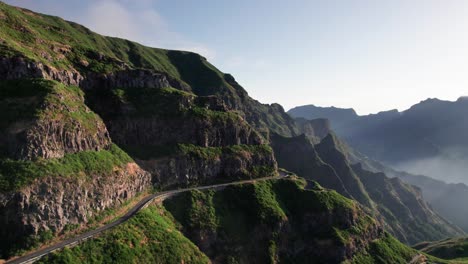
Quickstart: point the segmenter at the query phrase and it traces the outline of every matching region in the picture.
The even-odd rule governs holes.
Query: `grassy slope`
[[[297,244],[296,253],[291,255],[283,252],[293,249],[284,247],[281,241],[284,237],[281,230],[276,230],[275,226],[282,226],[287,222],[292,222],[291,228],[296,229],[307,225],[305,215],[329,211],[338,212],[344,210],[355,210],[355,203],[345,198],[333,191],[326,191],[317,185],[311,190],[303,190],[305,182],[301,181],[281,180],[257,183],[253,185],[243,185],[230,187],[221,191],[208,191],[204,192],[196,191],[180,195],[164,203],[165,207],[171,212],[189,237],[198,231],[206,235],[209,241],[209,234],[213,232],[218,233],[219,245],[209,249],[207,253],[210,257],[241,263],[254,259],[262,263],[272,262],[278,260],[285,262],[302,263],[308,259],[308,263],[313,260],[314,255],[307,251],[301,252],[301,246]],[[353,263],[361,263],[360,260],[366,260],[368,264],[372,260],[384,260],[380,263],[406,263],[416,251],[399,242],[389,235],[385,237],[373,242],[368,251],[360,253]],[[295,230],[303,238],[296,237],[296,243],[308,238],[332,240],[331,248],[350,243],[351,239],[362,234],[374,220],[364,215],[351,227],[343,229],[338,223],[331,222],[329,226],[322,226],[316,230],[305,233],[300,230]],[[259,227],[268,235],[262,240],[251,236]]]
[[[14,123],[47,120],[60,120],[71,126],[67,129],[74,130],[71,120],[77,121],[80,125],[91,133],[95,133],[95,125],[99,117],[92,112],[88,111],[82,101],[83,93],[78,87],[68,87],[53,81],[39,80],[15,80],[13,81],[0,81],[0,130],[5,130]],[[112,162],[118,165],[131,159],[115,146],[107,151],[96,152],[92,151],[68,155],[61,159],[56,159],[48,161],[40,160],[35,162],[23,161],[17,161],[4,157],[0,158],[0,191],[6,191],[16,189],[38,177],[57,174],[66,175],[77,174],[79,169],[83,169],[87,172],[98,172],[110,167]],[[64,106],[71,111],[63,111]]]
[[[21,121],[27,122],[33,120],[62,121],[66,124],[71,124],[70,120],[78,121],[82,127],[86,129],[89,133],[95,133],[96,123],[100,118],[86,107],[84,103],[84,94],[78,87],[70,86],[66,86],[57,82],[40,79],[25,79],[19,80],[0,81],[0,130],[4,130],[14,123]],[[76,127],[68,127],[71,131]]]
[[[232,91],[232,87],[224,81],[224,75],[211,65],[202,57],[193,53],[163,50],[146,47],[130,41],[98,35],[81,26],[74,23],[65,21],[61,18],[39,14],[0,3],[0,8],[2,23],[0,23],[0,38],[3,44],[0,49],[3,56],[25,56],[33,61],[37,61],[63,69],[75,68],[81,71],[105,72],[117,70],[122,61],[132,68],[144,68],[165,72],[177,79],[183,79],[189,83],[194,91],[201,95],[221,92]],[[237,113],[214,111],[201,107],[195,106],[180,110],[181,102],[194,100],[196,95],[167,87],[163,89],[131,89],[117,88],[111,91],[111,95],[124,103],[129,103],[135,108],[131,115],[140,117],[155,115],[172,118],[176,115],[182,115],[186,118],[208,119],[213,122],[242,122],[241,118]],[[38,110],[41,101],[57,101],[58,91],[64,91],[70,89],[82,96],[82,92],[76,87],[67,87],[53,82],[42,80],[34,80],[32,84],[28,84],[29,81],[15,80],[0,84],[0,95],[7,97],[15,97],[18,91],[13,91],[18,86],[22,91],[17,98],[6,98],[4,101],[9,103],[1,105],[2,124],[6,127],[19,119],[27,119],[41,115]],[[78,119],[92,128],[94,112],[75,111],[73,114],[64,112],[58,113],[46,113],[51,118],[71,118]],[[159,151],[164,153],[167,148],[162,147],[138,150],[124,147],[125,150],[146,156],[157,155]],[[69,100],[58,102],[69,107],[76,103]],[[90,64],[86,67],[82,66],[84,60]],[[33,96],[35,100],[31,101],[25,100]],[[17,185],[21,180],[9,184]],[[23,105],[20,101],[28,101]],[[236,98],[236,93],[230,94]],[[13,189],[12,186],[3,189]],[[226,88],[219,89],[221,85]]]
[[[130,108],[132,110],[127,110],[124,115],[131,118],[152,117],[157,117],[163,119],[173,120],[177,118],[194,119],[204,119],[212,122],[221,122],[244,123],[241,117],[236,111],[218,111],[212,110],[201,104],[200,105],[195,102],[197,97],[195,94],[168,87],[167,88],[157,89],[147,88],[131,89],[119,88],[110,90],[107,96],[111,97],[120,107]]]
[[[0,24],[0,37],[3,41],[2,55],[10,56],[22,54],[35,61],[39,61],[60,68],[75,67],[85,60],[89,63],[88,69],[97,72],[104,72],[113,70],[122,61],[136,68],[149,68],[167,72],[176,77],[181,76],[171,63],[166,50],[148,48],[134,42],[116,38],[105,37],[94,33],[82,26],[75,23],[66,21],[58,17],[39,14],[0,3],[0,11],[3,15],[3,20]],[[99,54],[105,56],[107,60],[99,60]],[[40,56],[45,53],[50,56]]]
[[[21,161],[9,159],[0,159],[0,191],[4,192],[16,190],[33,182],[35,179],[48,176],[73,177],[87,177],[98,174],[108,174],[113,172],[116,166],[122,166],[132,161],[132,159],[116,145],[112,145],[108,150],[94,151],[84,151],[72,154],[66,154],[63,158],[31,161]]]
[[[231,107],[242,111],[255,126],[263,132],[270,129],[284,135],[290,135],[297,132],[292,119],[277,105],[270,106],[261,104],[248,96],[246,91],[236,83],[230,75],[226,75],[209,63],[204,57],[191,52],[175,51],[146,47],[137,43],[123,39],[101,36],[78,24],[66,21],[58,17],[44,15],[13,7],[0,2],[0,57],[24,56],[34,61],[39,61],[45,64],[61,69],[75,69],[83,73],[88,72],[98,72],[102,73],[115,71],[126,67],[148,69],[163,72],[174,78],[190,85],[193,92],[198,95],[218,95]]]
[[[356,165],[351,167],[348,157],[349,148],[336,137],[330,134],[326,139],[322,140],[319,146],[315,149],[305,136],[290,138],[278,136],[273,137],[273,145],[279,165],[300,175],[318,181],[322,185],[336,190],[345,196],[351,193],[355,199],[365,204],[371,204],[374,213],[383,217],[387,225],[387,230],[404,242],[410,244],[426,240],[436,240],[460,234],[460,230],[439,216],[422,200],[418,191],[412,187],[397,180],[389,178],[383,174],[378,174],[369,172]],[[341,183],[334,180],[333,173],[327,173],[320,157],[338,174]],[[340,189],[343,185],[346,189]]]
[[[408,263],[408,260],[410,260],[417,254],[416,251],[403,244],[389,234],[384,234],[386,235],[382,238],[371,242],[367,250],[359,253],[351,260],[347,263],[360,264],[365,264],[382,263],[395,264],[399,263],[403,264]]]
[[[3,41],[0,55],[7,56],[22,55],[34,61],[39,61],[52,66],[63,69],[75,68],[83,72],[111,72],[119,69],[123,62],[132,68],[142,68],[165,72],[177,79],[186,81],[196,93],[201,95],[217,93],[215,89],[222,85],[226,85],[223,74],[199,55],[191,52],[174,51],[147,47],[132,41],[99,35],[80,25],[73,22],[66,21],[58,17],[39,14],[0,3],[0,10],[3,14],[3,20],[0,26],[0,37]],[[88,66],[84,66],[83,61],[87,62]]]
[[[77,24],[65,21],[59,18],[50,16],[44,16],[22,11],[4,4],[0,3],[0,13],[4,23],[0,23],[1,55],[6,56],[23,55],[33,60],[42,62],[63,69],[74,67],[82,71],[107,72],[112,71],[120,67],[122,61],[135,68],[147,68],[165,72],[174,77],[190,84],[195,92],[202,94],[208,94],[217,93],[217,85],[226,85],[232,92],[233,88],[226,84],[221,73],[199,56],[193,53],[177,52],[150,48],[125,40],[100,36]],[[89,65],[84,67],[82,61],[86,61]],[[44,56],[40,56],[38,51],[43,51]],[[104,60],[100,59],[101,55],[105,55]],[[193,69],[199,69],[199,72],[194,72]],[[201,80],[198,76],[204,76]]]
[[[0,131],[7,129],[15,123],[27,123],[35,120],[37,122],[59,120],[65,124],[65,129],[74,132],[78,123],[81,130],[91,134],[96,133],[96,122],[101,119],[85,106],[83,100],[83,93],[78,87],[65,86],[54,81],[38,80],[27,80],[0,81]],[[109,173],[113,171],[114,166],[121,166],[133,160],[128,155],[116,146],[112,145],[107,150],[95,151],[86,151],[66,155],[62,158],[54,159],[29,161],[15,160],[5,156],[0,157],[0,192],[16,190],[38,178],[46,176],[62,176],[66,177],[92,175],[98,173]]]
[[[442,259],[457,261],[462,261],[468,263],[468,237],[462,237],[458,238],[447,239],[439,241],[433,242],[424,242],[416,245],[413,247],[425,253],[429,254]]]
[[[164,209],[156,206],[152,206],[143,210],[124,224],[117,227],[94,239],[89,240],[78,246],[70,249],[66,249],[41,260],[37,263],[126,263],[209,263],[209,259],[189,240],[180,233],[174,224],[170,214],[167,214]]]
[[[308,183],[312,189],[304,190],[305,182],[301,180],[278,180],[229,187],[220,191],[195,191],[182,194],[164,202],[164,207],[152,206],[142,211],[126,223],[96,238],[89,240],[74,248],[62,250],[40,261],[39,263],[204,263],[209,261],[205,254],[222,263],[250,263],[255,260],[261,263],[272,263],[276,261],[296,263],[313,262],[306,254],[292,256],[285,254],[278,255],[279,250],[285,250],[285,246],[280,240],[285,236],[277,224],[290,221],[309,221],[305,215],[312,212],[338,212],[344,210],[355,210],[355,203],[332,191],[327,191],[313,183]],[[389,235],[385,235],[380,239],[373,241],[367,250],[356,255],[351,263],[404,263],[415,255],[416,251],[400,243]],[[346,232],[349,236],[358,235],[366,229],[368,225],[374,223],[372,219],[362,215],[352,228],[342,230],[332,222],[329,229],[320,228],[312,241],[323,238],[334,240],[332,246],[346,243],[343,236]],[[217,232],[220,239],[215,245],[215,251],[202,252],[192,243],[197,243],[197,239],[191,241],[177,230],[181,228],[190,239],[190,231],[204,230],[202,240],[209,243],[212,232]],[[297,228],[301,226],[300,222],[296,222],[290,228]],[[262,229],[263,235],[254,232]]]

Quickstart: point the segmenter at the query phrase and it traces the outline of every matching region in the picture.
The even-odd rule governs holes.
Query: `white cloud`
[[[199,53],[210,60],[214,59],[216,53],[210,48],[202,44],[189,40],[181,34],[171,30],[169,26],[162,16],[153,7],[150,1],[145,0],[136,2],[125,0],[101,0],[95,2],[89,6],[86,14],[82,20],[82,23],[101,34],[129,39],[143,44],[148,46],[171,49],[185,50]],[[128,9],[126,5],[131,5]]]
[[[90,6],[87,12],[86,19],[88,26],[99,33],[106,35],[123,38],[136,39],[139,37],[138,26],[133,19],[133,15],[126,10],[125,8],[115,1],[98,1]]]

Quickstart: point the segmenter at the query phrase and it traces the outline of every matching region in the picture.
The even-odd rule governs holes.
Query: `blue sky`
[[[239,1],[205,0],[79,0],[6,0],[7,3],[58,16],[80,23],[101,34],[128,38],[150,46],[189,50],[201,53],[222,71],[232,73],[251,96],[264,103],[278,102],[288,109],[296,105],[311,104],[323,106],[352,107],[362,114],[397,108],[403,110],[416,103],[430,97],[455,101],[459,96],[468,95],[468,0],[295,0],[283,1],[273,0]]]

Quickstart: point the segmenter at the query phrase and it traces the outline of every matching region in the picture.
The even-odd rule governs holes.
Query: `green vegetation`
[[[151,206],[143,210],[127,222],[107,232],[100,236],[85,242],[71,249],[65,249],[41,260],[38,263],[121,263],[209,263],[209,259],[189,240],[180,233],[175,226],[171,217],[164,209],[156,206]]]
[[[219,158],[222,154],[227,155],[238,155],[244,153],[257,153],[263,155],[267,155],[272,153],[272,148],[268,145],[248,145],[242,144],[238,145],[234,145],[223,147],[203,147],[197,146],[190,144],[179,144],[178,147],[181,153],[185,155],[189,155],[205,159],[212,159]]]
[[[71,70],[75,69],[83,73],[90,72],[107,73],[129,68],[134,69],[146,69],[165,73],[173,78],[189,85],[194,93],[198,95],[217,95],[230,107],[241,111],[254,126],[265,135],[271,130],[280,134],[290,136],[298,132],[292,120],[279,105],[264,105],[250,98],[244,89],[235,83],[233,77],[218,70],[203,57],[191,52],[175,51],[146,47],[137,43],[123,39],[101,36],[78,24],[64,20],[58,17],[44,15],[13,7],[0,2],[0,12],[2,16],[0,26],[0,56],[5,57],[19,56],[54,67],[61,70]]]
[[[71,66],[84,70],[99,72],[108,72],[120,67],[122,60],[131,66],[138,68],[148,68],[171,73],[176,78],[179,74],[167,56],[168,51],[159,49],[148,48],[134,42],[121,39],[101,36],[78,24],[66,21],[58,17],[39,14],[16,8],[0,2],[0,10],[4,17],[0,27],[0,38],[4,40],[4,45],[9,48],[2,51],[2,55],[11,56],[21,54],[32,60],[42,62],[60,68],[65,69]]]
[[[79,128],[85,128],[85,131],[91,134],[96,134],[98,131],[97,123],[101,121],[100,117],[98,116],[84,104],[84,94],[82,90],[75,86],[65,86],[57,82],[49,81],[54,89],[45,97],[44,103],[47,107],[44,109],[40,109],[37,113],[38,118],[41,120],[47,120],[47,122],[54,121],[59,121],[66,125],[66,129],[72,131]]]
[[[192,121],[198,119],[208,120],[212,122],[238,122],[242,120],[236,111],[229,111],[225,112],[212,110],[196,105],[195,100],[196,95],[169,87],[160,89],[146,88],[133,89],[129,88],[125,89],[124,88],[112,89],[110,96],[114,96],[121,104],[129,105],[132,110],[125,114],[134,117],[144,117],[157,116],[164,119],[184,118]]]
[[[160,89],[146,88],[133,89],[129,88],[127,89],[119,88],[111,91],[115,97],[117,97],[120,102],[125,104],[129,104],[136,110],[128,114],[139,117],[144,116],[153,116],[155,115],[167,118],[172,118],[180,116],[189,110],[195,95],[190,93],[172,88],[164,88]]]
[[[7,258],[13,256],[19,256],[23,254],[32,249],[37,248],[46,243],[51,241],[55,237],[52,230],[43,230],[38,232],[38,234],[25,237],[22,237],[21,239],[14,242],[5,240],[0,241],[0,247],[1,249],[0,254],[1,258]]]
[[[459,238],[453,238],[445,239],[440,241],[432,242],[426,242],[413,246],[417,249],[423,252],[439,258],[448,260],[465,261],[468,263],[468,237],[461,237]]]
[[[229,121],[234,122],[239,122],[241,119],[238,113],[233,111],[221,112],[223,111],[215,111],[205,108],[196,106],[192,108],[189,112],[190,115],[195,117],[208,118],[213,121],[220,121],[225,123]]]
[[[213,253],[209,251],[209,257],[219,257],[227,263],[234,263],[241,258],[247,259],[254,249],[248,249],[251,242],[251,235],[259,225],[265,226],[264,235],[273,239],[276,224],[286,221],[286,216],[271,190],[273,181],[231,186],[221,191],[193,191],[185,193],[164,202],[164,206],[170,211],[186,233],[200,232],[206,234],[207,239],[212,239],[213,234],[217,233],[224,237],[220,239],[227,245],[222,245]],[[266,241],[258,241],[256,253],[255,259],[268,260],[269,256],[270,239]],[[189,235],[189,238],[197,240]]]
[[[80,126],[90,133],[95,134],[97,129],[96,124],[100,119],[95,113],[89,110],[84,103],[84,94],[78,87],[72,86],[66,86],[55,81],[40,79],[24,79],[16,80],[0,81],[0,130],[5,129],[12,124],[20,121],[29,122],[33,120],[44,120],[48,122],[59,121],[66,125],[66,129],[73,130]]]
[[[196,243],[203,243],[205,251],[210,258],[232,263],[254,262],[265,263],[274,263],[274,261],[300,263],[318,256],[310,252],[326,250],[320,241],[330,241],[325,244],[328,249],[333,248],[339,249],[358,239],[376,225],[375,221],[363,212],[350,227],[345,223],[358,209],[357,204],[333,191],[325,190],[316,183],[298,179],[284,179],[258,182],[254,184],[246,184],[231,186],[219,191],[193,191],[181,194],[164,202],[164,206],[174,217],[178,222],[182,231]],[[295,253],[291,255],[290,251],[287,247],[288,243],[295,243]],[[198,239],[202,233],[205,240],[212,241],[208,245]],[[324,217],[329,220],[322,223],[318,220]],[[316,228],[304,228],[317,225]],[[382,257],[389,252],[382,252]]]
[[[84,93],[77,87],[64,85],[54,81],[39,79],[27,79],[23,80],[0,81],[0,130],[4,130],[18,124],[29,128],[27,124],[31,122],[59,122],[65,125],[65,132],[75,132],[77,128],[91,135],[97,134],[98,123],[102,121],[95,113],[88,109],[84,103]],[[111,145],[108,149],[99,151],[84,151],[72,154],[67,154],[63,157],[58,159],[40,159],[32,161],[18,160],[11,159],[6,155],[0,158],[0,191],[9,191],[16,190],[38,178],[49,176],[55,176],[72,177],[112,172],[114,168],[133,161],[128,155],[115,145]],[[5,146],[2,146],[2,153],[6,152]]]
[[[403,244],[387,233],[383,237],[377,240],[371,242],[367,251],[361,252],[355,256],[349,263],[362,264],[371,264],[375,263],[390,264],[395,264],[399,263],[404,264],[408,263],[414,256],[418,255],[417,251]]]
[[[210,263],[208,257],[224,263],[274,263],[278,262],[293,263],[302,263],[317,259],[325,261],[337,262],[334,251],[341,252],[346,243],[336,236],[335,230],[350,233],[348,240],[359,239],[376,223],[364,214],[363,221],[359,220],[348,227],[343,226],[350,214],[356,214],[357,206],[354,202],[332,191],[325,190],[316,183],[294,178],[287,179],[263,181],[252,184],[233,185],[220,190],[192,191],[180,194],[163,202],[164,206],[152,206],[143,210],[127,222],[95,238],[88,240],[77,246],[54,253],[42,259],[39,263]],[[402,244],[387,233],[370,243],[366,248],[361,250],[350,260],[342,259],[345,263],[406,263],[419,253]],[[333,214],[332,222],[325,222],[311,229],[322,214]],[[324,236],[323,229],[331,232]],[[355,224],[359,226],[359,230],[353,230]],[[438,259],[430,257],[431,260],[438,262]],[[369,226],[361,225],[366,222]]]
[[[190,155],[191,157],[209,160],[219,159],[223,155],[234,156],[244,154],[251,154],[268,155],[272,154],[272,148],[268,145],[245,145],[245,144],[225,146],[226,147],[204,147],[191,144],[173,144],[171,145],[145,146],[121,146],[125,151],[140,159],[145,159],[167,157],[174,157],[180,155]],[[261,172],[262,168],[258,166],[257,171]]]
[[[16,190],[26,185],[31,183],[34,179],[48,176],[57,177],[55,176],[68,177],[84,177],[99,174],[111,173],[115,168],[133,161],[128,155],[115,145],[111,145],[108,150],[94,151],[84,151],[72,154],[66,154],[63,158],[32,161],[26,161],[6,159],[0,160],[0,191],[4,192]]]

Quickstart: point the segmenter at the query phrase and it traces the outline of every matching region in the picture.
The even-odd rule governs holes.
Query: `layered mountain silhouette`
[[[203,263],[307,263],[314,260],[330,263],[407,263],[421,254],[407,244],[464,235],[461,229],[438,214],[423,200],[419,189],[366,167],[334,133],[327,120],[294,120],[279,104],[263,104],[251,98],[243,87],[229,74],[223,73],[197,53],[150,48],[128,40],[102,36],[76,23],[0,3],[0,200],[0,257],[8,258],[42,246],[52,240],[66,237],[103,224],[124,213],[128,206],[137,202],[148,192],[252,179],[269,179],[225,188],[189,192],[169,199],[162,204],[152,204],[125,223],[72,249],[66,249],[45,258],[40,262]],[[288,178],[273,179],[280,167],[297,174]]]
[[[423,101],[402,112],[394,110],[363,116],[358,116],[353,109],[324,108],[311,105],[296,107],[287,112],[294,117],[310,119],[321,118],[329,119],[333,130],[356,150],[372,158],[399,169],[413,173],[425,175],[447,182],[457,183],[461,182],[468,183],[468,177],[467,173],[468,149],[468,103],[467,97],[461,97],[455,102],[432,99]]]

